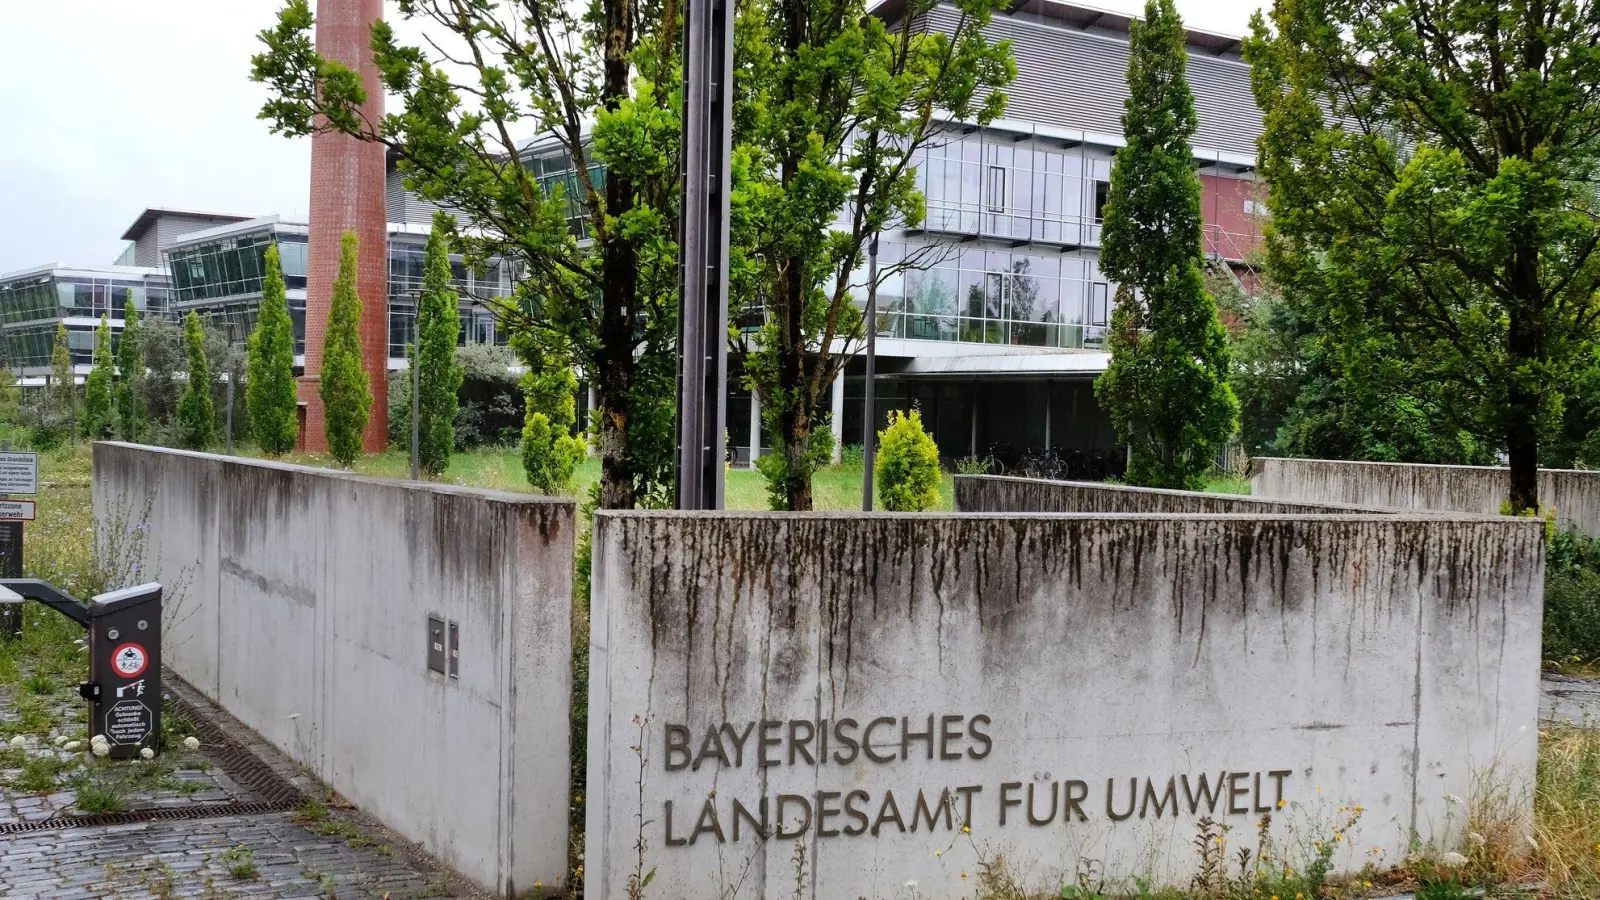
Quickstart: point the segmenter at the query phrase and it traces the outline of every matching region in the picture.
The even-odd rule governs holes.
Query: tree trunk
[[[600,509],[631,509],[636,504],[631,442],[629,437],[630,397],[634,365],[632,316],[637,266],[631,246],[615,238],[603,248],[603,304],[601,320],[601,349],[595,356],[597,381],[596,402],[600,412],[601,488]]]
[[[1511,267],[1512,288],[1520,302],[1508,315],[1508,363],[1511,373],[1511,381],[1507,394],[1506,443],[1510,473],[1510,505],[1512,514],[1537,513],[1539,506],[1538,488],[1539,440],[1537,427],[1542,398],[1538,392],[1525,383],[1521,374],[1543,360],[1544,348],[1541,318],[1535,311],[1542,310],[1543,300],[1536,252],[1527,243],[1518,251]]]
[[[784,411],[782,415],[783,449],[787,464],[788,473],[784,488],[789,511],[813,511],[812,477],[808,467],[810,420],[799,402]]]
[[[636,251],[625,237],[607,230],[602,219],[596,231],[598,250],[602,255],[600,349],[595,355],[597,383],[596,402],[600,411],[601,485],[600,508],[629,510],[636,504],[631,441],[629,435],[631,386],[634,372],[634,316],[637,297],[638,263]],[[604,71],[601,104],[612,111],[619,107],[628,92],[628,55],[633,43],[632,5],[624,0],[608,0],[602,5],[606,22]],[[631,181],[613,176],[605,184],[606,219],[620,219],[633,206],[635,189]]]
[[[1510,476],[1510,504],[1513,515],[1539,510],[1538,485],[1538,441],[1530,429],[1513,428],[1507,436]]]
[[[805,303],[804,260],[797,257],[788,260],[783,276],[779,281],[777,310],[783,317],[783,333],[780,338],[780,357],[778,361],[779,396],[783,398],[779,419],[778,438],[787,464],[787,472],[783,488],[788,511],[811,511],[813,507],[811,474],[807,464],[810,425],[813,417],[810,410],[811,394],[805,372],[803,312]],[[785,162],[785,171],[799,166]]]

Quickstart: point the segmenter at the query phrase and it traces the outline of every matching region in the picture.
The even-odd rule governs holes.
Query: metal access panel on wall
[[[430,615],[427,619],[427,645],[426,662],[428,670],[442,675],[446,674],[446,648],[445,621],[441,618]]]

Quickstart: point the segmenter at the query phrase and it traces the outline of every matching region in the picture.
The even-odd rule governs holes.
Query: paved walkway
[[[1540,713],[1541,723],[1556,724],[1573,724],[1600,729],[1600,680],[1583,679],[1546,673],[1542,678]]]
[[[176,749],[154,763],[86,764],[84,753],[66,751],[59,740],[82,737],[81,711],[57,719],[67,723],[46,734],[26,736],[23,755],[10,750],[10,768],[0,766],[0,900],[100,898],[331,898],[368,898],[475,897],[480,895],[415,847],[341,801],[265,743],[251,738],[244,746],[202,743],[198,750]],[[171,689],[193,709],[207,733],[250,734],[239,723],[179,684]],[[84,819],[96,809],[80,795],[108,787],[119,792],[131,815],[111,825]],[[34,793],[16,786],[29,759],[63,767],[56,788]],[[0,721],[13,720],[10,697],[0,697]],[[147,769],[136,780],[117,782],[142,765]],[[303,795],[298,805],[286,799],[297,792]],[[164,818],[126,821],[142,815]]]

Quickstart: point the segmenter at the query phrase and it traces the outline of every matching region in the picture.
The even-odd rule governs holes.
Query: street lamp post
[[[863,413],[863,473],[862,510],[871,512],[874,504],[875,424],[875,338],[877,329],[876,316],[876,300],[878,276],[878,235],[874,233],[869,244],[867,301],[865,317],[866,325],[864,404]]]

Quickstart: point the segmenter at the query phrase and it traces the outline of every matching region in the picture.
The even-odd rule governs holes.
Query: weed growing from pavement
[[[252,880],[258,877],[259,870],[255,860],[254,850],[242,843],[223,852],[217,857],[226,866],[229,873],[235,880]]]

